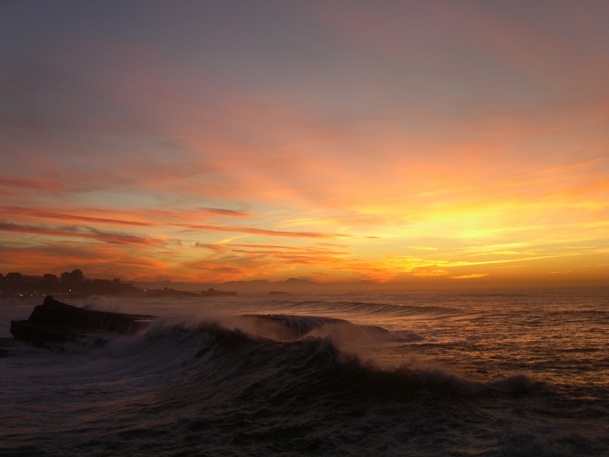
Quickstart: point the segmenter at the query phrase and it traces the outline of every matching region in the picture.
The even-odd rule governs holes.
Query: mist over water
[[[115,336],[104,348],[68,343],[54,351],[36,348],[3,337],[0,364],[0,455],[337,455],[498,456],[605,456],[609,447],[609,318],[608,289],[501,290],[497,291],[421,292],[397,295],[311,295],[214,297],[147,300],[100,297],[65,302],[95,309],[159,315],[159,320],[135,336]],[[8,337],[9,320],[26,318],[39,301],[4,300],[0,336]]]

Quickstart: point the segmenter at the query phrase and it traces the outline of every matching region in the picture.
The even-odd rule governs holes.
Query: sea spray
[[[355,455],[482,456],[535,455],[604,457],[609,446],[606,347],[609,317],[604,294],[548,297],[546,292],[529,291],[515,295],[475,293],[379,296],[376,304],[371,296],[311,297],[283,297],[279,300],[251,296],[212,303],[199,300],[181,300],[169,303],[133,301],[112,310],[161,316],[148,328],[134,335],[112,337],[105,347],[77,353],[48,351],[17,343],[3,346],[9,354],[0,360],[0,455],[213,455]]]

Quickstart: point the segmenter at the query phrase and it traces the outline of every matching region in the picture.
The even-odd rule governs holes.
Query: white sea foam
[[[283,297],[279,300],[253,296],[211,301],[188,299],[174,302],[127,300],[113,307],[114,298],[92,299],[74,303],[112,311],[146,313],[161,316],[147,329],[133,336],[112,337],[104,348],[79,353],[51,352],[14,342],[4,344],[0,365],[0,455],[108,455],[120,451],[132,455],[155,454],[252,454],[265,455],[311,453],[331,455],[483,455],[487,457],[514,455],[605,456],[609,447],[606,348],[609,320],[605,293],[522,291],[515,295],[505,291],[500,294],[469,292],[379,297],[377,305],[370,297]],[[3,304],[3,319],[24,318],[31,313],[10,302]]]

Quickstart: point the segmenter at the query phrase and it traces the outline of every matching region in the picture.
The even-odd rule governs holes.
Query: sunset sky
[[[87,277],[208,282],[235,280],[305,278],[322,282],[368,281],[416,284],[558,284],[609,283],[609,1],[264,1],[46,1],[8,0],[0,3],[0,273],[54,274],[80,267]]]

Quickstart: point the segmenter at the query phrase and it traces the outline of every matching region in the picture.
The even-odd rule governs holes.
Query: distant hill
[[[290,278],[283,281],[253,280],[249,281],[230,281],[222,283],[192,283],[167,281],[145,282],[135,282],[136,286],[144,289],[148,288],[157,289],[166,287],[174,289],[199,292],[213,288],[225,291],[234,291],[240,293],[256,293],[267,294],[272,291],[281,291],[295,293],[321,293],[335,289],[337,285],[329,284],[324,284],[305,279]]]

